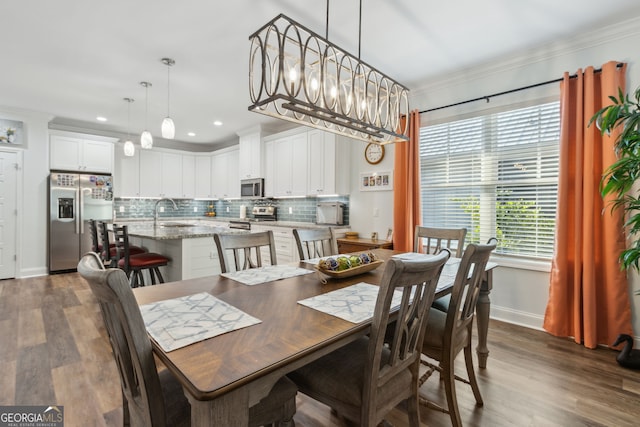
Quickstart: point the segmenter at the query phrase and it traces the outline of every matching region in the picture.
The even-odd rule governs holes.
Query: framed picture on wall
[[[387,191],[393,189],[393,176],[392,171],[385,171],[381,172],[369,172],[360,174],[360,191]]]
[[[23,144],[23,122],[5,119],[0,118],[0,143],[4,144],[19,145]]]

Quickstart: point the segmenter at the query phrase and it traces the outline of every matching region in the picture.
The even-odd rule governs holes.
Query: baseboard
[[[36,267],[38,268],[22,269],[19,274],[16,278],[26,278],[33,277],[44,276],[48,275],[48,271],[47,267]]]
[[[490,312],[490,318],[513,324],[538,330],[543,330],[542,326],[543,324],[544,316],[527,312],[520,311],[505,307],[496,306],[491,303]]]

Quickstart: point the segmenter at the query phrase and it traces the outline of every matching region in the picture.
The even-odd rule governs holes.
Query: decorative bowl
[[[344,270],[338,271],[334,271],[319,267],[320,266],[315,266],[316,270],[324,274],[333,278],[345,278],[368,272],[373,270],[379,267],[379,266],[385,262],[381,260],[377,260],[371,262],[367,264],[362,264],[356,267],[352,267]]]

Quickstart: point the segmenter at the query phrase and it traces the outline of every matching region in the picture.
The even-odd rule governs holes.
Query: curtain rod
[[[563,81],[563,78],[555,79],[510,90],[501,92],[472,99],[451,104],[421,111],[419,111],[419,115],[420,114],[448,108],[482,100],[489,102],[490,98],[508,94],[537,87],[559,82]],[[617,63],[615,67],[619,68],[625,64],[621,63]],[[578,74],[574,74],[569,77],[572,78],[577,78]],[[593,72],[598,73],[602,71],[602,69],[597,69]]]

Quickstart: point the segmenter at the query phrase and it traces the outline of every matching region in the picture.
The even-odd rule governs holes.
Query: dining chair
[[[414,252],[430,254],[438,253],[443,248],[449,249],[455,258],[460,258],[463,252],[465,239],[467,232],[467,228],[440,228],[416,226],[414,240]]]
[[[417,226],[415,227],[414,248],[414,252],[430,254],[438,253],[444,247],[449,249],[455,258],[461,258],[463,252],[467,229],[465,228],[440,228]],[[450,302],[450,294],[445,296],[435,299],[433,304],[433,308],[446,312]]]
[[[273,231],[269,230],[264,232],[248,233],[228,233],[214,234],[214,240],[216,245],[222,273],[226,273],[230,271],[230,266],[226,259],[229,251],[232,253],[235,271],[244,270],[263,266],[263,257],[262,248],[268,253],[270,265],[277,265],[277,259]]]
[[[293,229],[293,233],[296,243],[300,260],[305,260],[338,254],[337,242],[333,230],[329,227],[324,228],[312,229]]]
[[[492,252],[496,246],[496,239],[491,239],[488,244],[483,245],[475,244],[469,244],[464,251],[454,282],[451,294],[451,300],[447,311],[431,310],[427,324],[425,336],[422,345],[422,353],[429,358],[439,363],[436,365],[422,357],[420,361],[429,368],[420,378],[419,386],[422,386],[435,370],[440,371],[440,379],[444,382],[447,405],[447,409],[421,397],[420,403],[425,406],[449,413],[453,426],[462,426],[457,400],[455,385],[456,379],[471,385],[477,406],[483,406],[483,401],[473,367],[472,352],[472,327],[481,284],[487,263]],[[457,376],[454,371],[455,358],[463,350],[468,379]]]
[[[98,301],[120,377],[123,402],[123,425],[157,427],[190,426],[190,405],[178,380],[166,369],[158,371],[154,358],[150,339],[147,334],[143,319],[125,273],[119,269],[105,269],[97,253],[88,253],[82,257],[76,269],[88,283],[93,294]],[[284,376],[274,386],[268,395],[250,409],[249,420],[250,426],[258,426],[280,422],[280,425],[291,425],[295,409],[296,386]]]
[[[131,287],[145,286],[143,271],[148,270],[152,285],[158,283],[164,283],[164,279],[160,271],[159,267],[166,266],[171,260],[167,257],[157,253],[147,252],[132,254],[129,242],[128,225],[119,226],[114,223],[113,228],[116,253],[117,267],[125,271]]]
[[[99,224],[99,230],[98,232],[102,240],[101,251],[99,253],[105,264],[115,268],[118,260],[116,246],[115,242],[111,242],[109,235],[109,230],[106,222],[102,220]],[[129,245],[129,254],[134,255],[146,252],[145,248],[133,245]]]
[[[360,426],[375,426],[382,421],[386,414],[400,403],[406,401],[410,427],[419,427],[418,385],[421,347],[430,307],[433,300],[438,279],[443,267],[450,255],[448,251],[443,251],[434,258],[423,261],[408,261],[392,258],[386,262],[375,307],[370,333],[289,374],[289,378],[295,382],[301,392],[331,407],[340,415]],[[401,301],[396,313],[392,301],[397,290],[401,293]],[[390,336],[386,335],[390,317],[397,319]]]

